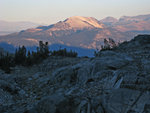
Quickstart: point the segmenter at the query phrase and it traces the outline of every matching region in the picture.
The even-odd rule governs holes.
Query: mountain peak
[[[96,19],[92,17],[88,17],[76,16],[72,16],[74,17],[70,17],[63,21],[59,21],[58,23],[48,26],[43,26],[37,27],[37,29],[48,30],[54,31],[59,30],[64,30],[73,29],[77,29],[92,28],[102,28],[105,26],[101,23],[98,23],[100,22]]]
[[[66,19],[67,20],[77,20],[75,19],[86,21],[90,19],[94,19],[97,20],[95,18],[91,17],[78,16],[73,16]]]
[[[101,22],[116,22],[119,21],[115,18],[113,17],[107,17],[103,19],[102,18]]]
[[[72,17],[67,18],[64,22],[70,25],[71,27],[76,28],[92,27],[101,28],[103,28],[103,25],[99,23],[100,22],[96,19],[92,17],[86,17],[78,16],[74,16]]]

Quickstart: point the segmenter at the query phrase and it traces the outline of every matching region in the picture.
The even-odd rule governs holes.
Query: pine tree
[[[33,64],[31,54],[29,50],[26,58],[26,63],[24,63],[28,66],[31,66]]]
[[[24,65],[26,60],[26,50],[25,46],[20,47],[20,45],[18,50],[16,49],[15,56],[14,60],[15,58],[15,63],[19,65]]]

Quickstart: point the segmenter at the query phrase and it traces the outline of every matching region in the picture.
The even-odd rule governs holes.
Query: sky
[[[0,0],[0,20],[11,21],[28,21],[43,24],[50,24],[55,23],[59,21],[62,21],[67,18],[73,16],[77,16],[94,17],[99,20],[104,18],[108,16],[112,16],[116,18],[118,18],[122,16],[133,16],[145,14],[150,14],[150,0]]]

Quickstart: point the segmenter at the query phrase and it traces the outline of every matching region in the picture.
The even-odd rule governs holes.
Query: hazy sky
[[[129,16],[143,14],[150,14],[150,0],[0,0],[0,20],[15,21],[29,21],[41,23],[51,24],[61,20],[63,20],[68,17],[75,16],[85,16],[94,17],[98,19],[101,19],[108,16],[112,16],[117,18],[124,15]]]

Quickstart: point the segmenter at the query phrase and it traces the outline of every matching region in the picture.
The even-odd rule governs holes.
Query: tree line
[[[112,50],[119,46],[120,43],[117,44],[112,38],[107,38],[109,39],[104,39],[104,45],[101,45],[101,49],[96,51],[94,51],[94,56],[97,57],[101,55],[99,54],[103,51]]]
[[[57,50],[53,51],[50,51],[48,47],[48,42],[43,43],[43,41],[39,41],[39,47],[37,47],[36,51],[27,51],[26,47],[24,46],[20,47],[20,45],[18,49],[16,49],[15,54],[3,53],[2,51],[0,54],[0,68],[6,72],[6,73],[10,73],[11,72],[11,68],[9,67],[13,67],[17,65],[28,66],[33,66],[31,65],[37,64],[39,63],[45,59],[50,56],[55,56],[72,57],[76,57],[78,56],[77,52],[73,52],[72,50],[68,51],[67,52],[66,48],[62,49],[60,47],[60,49],[56,51]]]

